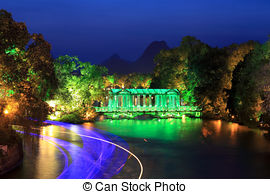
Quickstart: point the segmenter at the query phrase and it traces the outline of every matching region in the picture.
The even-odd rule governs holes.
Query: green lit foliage
[[[151,88],[177,88],[182,93],[182,97],[187,103],[194,104],[196,100],[194,94],[194,90],[197,86],[198,82],[197,76],[195,72],[198,68],[196,67],[197,63],[205,54],[210,47],[193,37],[187,36],[182,39],[180,46],[169,50],[162,51],[155,57],[155,61],[157,64],[155,68],[154,73],[153,79],[151,84]]]
[[[180,46],[172,49],[160,52],[155,59],[157,65],[154,71],[153,80],[151,86],[153,88],[176,88],[180,90],[182,94],[182,98],[187,103],[199,105],[202,109],[204,117],[215,118],[227,118],[229,113],[227,106],[228,97],[232,86],[232,73],[239,62],[244,60],[244,57],[254,48],[255,42],[251,41],[239,45],[235,44],[224,48],[213,48],[206,44],[205,44],[193,37],[187,36],[182,39]]]
[[[152,76],[149,74],[131,73],[132,74],[122,75],[115,74],[106,76],[105,79],[105,88],[110,88],[108,89],[117,88],[141,88],[145,89],[149,88],[152,80]]]
[[[270,97],[269,96],[270,80],[269,76],[270,72],[270,43],[269,41],[261,45],[257,44],[252,52],[245,57],[244,61],[240,62],[235,69],[233,73],[232,88],[230,97],[228,105],[233,116],[234,116],[239,120],[245,123],[254,122],[258,122],[261,116],[264,118],[264,122],[270,123],[270,120],[266,121],[265,122],[265,118],[269,118]]]
[[[106,88],[110,88],[108,89],[112,88],[115,88],[116,80],[116,76],[118,75],[115,74],[113,75],[109,75],[105,77],[104,78],[104,87]]]
[[[12,15],[4,10],[0,10],[0,86],[1,94],[0,99],[1,103],[0,112],[1,119],[6,118],[10,121],[11,120],[25,124],[27,119],[30,117],[41,120],[45,119],[49,109],[46,102],[44,100],[49,97],[50,92],[53,88],[55,78],[54,73],[52,60],[50,52],[50,44],[43,39],[42,35],[38,34],[29,34],[24,23],[19,23],[13,20]],[[11,111],[6,111],[6,115],[5,112],[8,108]],[[15,107],[13,109],[8,107]]]
[[[55,71],[58,81],[58,88],[54,96],[54,99],[57,103],[57,109],[61,110],[63,114],[69,114],[80,115],[81,118],[91,117],[91,115],[86,115],[92,113],[92,106],[95,101],[101,101],[105,97],[104,78],[103,78],[107,71],[106,67],[100,66],[92,65],[88,62],[82,62],[76,57],[72,57],[65,55],[66,56],[61,56],[54,61]]]

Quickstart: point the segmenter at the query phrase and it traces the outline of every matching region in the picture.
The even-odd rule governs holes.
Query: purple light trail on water
[[[128,149],[128,144],[121,138],[112,134],[93,128],[90,130],[80,125],[76,125],[72,124],[53,121],[45,121],[46,123],[65,128],[65,132],[59,132],[65,134],[69,134],[69,131],[75,132],[82,140],[83,147],[81,147],[71,142],[67,141],[61,139],[43,135],[32,133],[28,133],[31,135],[38,136],[46,141],[55,145],[65,157],[65,166],[61,174],[56,178],[63,179],[70,179],[106,178],[110,178],[114,175],[118,174],[126,162],[129,154],[126,151],[122,150],[111,144],[86,137],[87,136],[111,142],[117,141],[117,144],[120,145],[126,149]],[[21,130],[17,132],[23,133]]]

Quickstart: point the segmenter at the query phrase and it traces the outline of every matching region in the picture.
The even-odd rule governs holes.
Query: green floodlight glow
[[[97,112],[103,112],[108,116],[115,119],[124,117],[125,118],[134,118],[140,115],[145,114],[150,114],[155,117],[164,118],[182,118],[183,115],[194,117],[200,117],[201,115],[200,109],[196,106],[187,106],[188,102],[183,103],[181,97],[181,93],[176,89],[111,89],[106,102],[101,104],[105,104],[107,106],[99,107],[95,107]]]
[[[18,56],[19,54],[19,52],[24,53],[24,51],[19,51],[21,50],[14,46],[16,45],[13,45],[13,46],[8,48],[8,49],[5,50],[5,53],[10,56],[13,55],[14,56]]]

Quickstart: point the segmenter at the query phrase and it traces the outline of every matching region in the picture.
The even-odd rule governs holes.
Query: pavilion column
[[[176,98],[176,104],[178,108],[180,105],[180,96],[178,94]]]
[[[126,107],[130,107],[130,96],[128,95],[126,95],[127,102]]]
[[[115,106],[117,109],[119,105],[118,100],[118,95],[115,95]]]
[[[149,106],[152,107],[152,95],[149,95]]]
[[[140,104],[140,95],[137,95],[137,105],[139,108]]]
[[[171,107],[172,105],[172,96],[170,94],[168,97],[168,106]]]
[[[174,96],[171,96],[171,103],[170,101],[171,107],[175,108],[174,107]]]
[[[135,103],[135,96],[133,95],[131,95],[130,107],[134,107]]]
[[[165,103],[165,95],[162,95],[161,100],[161,104],[164,109]]]
[[[114,101],[113,99],[113,104],[114,108],[117,108],[117,103],[118,99],[117,101],[117,95],[114,95],[113,97]]]
[[[127,105],[125,106],[130,107],[130,96],[128,95],[126,95],[127,101]]]
[[[114,108],[115,106],[115,96],[113,94],[112,98],[112,102],[111,107]]]
[[[126,105],[126,96],[124,95],[122,95],[122,107],[125,107]]]
[[[164,95],[160,95],[160,106],[159,104],[160,108],[162,108],[163,110],[164,106]]]
[[[129,107],[133,107],[133,95],[129,95]]]
[[[143,105],[145,108],[146,104],[145,103],[146,97],[147,96],[143,95]]]

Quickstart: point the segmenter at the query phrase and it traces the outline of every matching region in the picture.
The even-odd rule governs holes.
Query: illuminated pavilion
[[[179,118],[183,117],[183,115],[187,116],[196,117],[200,117],[201,115],[200,110],[195,106],[189,106],[187,102],[184,102],[181,98],[181,93],[176,89],[111,89],[108,96],[106,97],[106,101],[99,107],[95,107],[97,112],[103,113],[109,117],[114,118],[124,117],[127,118],[133,118],[140,115],[146,114],[150,114],[155,117],[166,118],[170,117]]]

